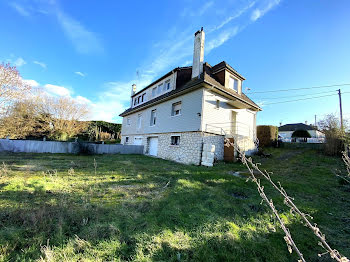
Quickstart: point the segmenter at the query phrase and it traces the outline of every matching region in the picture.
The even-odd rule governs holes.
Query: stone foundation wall
[[[203,142],[206,143],[210,144],[215,145],[215,156],[217,159],[218,160],[223,160],[224,158],[224,136],[212,134],[206,133],[204,133],[203,136]]]

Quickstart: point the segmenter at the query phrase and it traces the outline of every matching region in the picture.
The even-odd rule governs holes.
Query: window
[[[171,136],[171,145],[179,145],[180,143],[180,136]]]
[[[145,97],[146,93],[142,94],[142,97],[141,102],[144,102],[145,101]]]
[[[172,116],[176,116],[181,114],[181,101],[173,104],[172,105],[172,110],[171,114]]]
[[[163,87],[163,83],[159,85],[158,86],[158,93],[159,95],[162,91]]]
[[[155,97],[156,95],[157,87],[154,87],[152,90],[152,96]]]
[[[142,128],[141,127],[142,121],[142,114],[138,114],[138,129]]]
[[[127,118],[127,125],[130,125],[131,123],[131,122],[130,118]]]
[[[141,103],[140,102],[141,97],[139,96],[137,100],[137,104]]]
[[[129,143],[129,137],[125,137],[125,143]]]
[[[170,90],[170,86],[171,88],[170,84],[170,80],[168,80],[165,82],[165,86],[164,87],[167,91]]]
[[[219,109],[220,107],[220,100],[216,100],[216,109]]]
[[[151,111],[151,115],[150,126],[154,126],[156,123],[156,109]]]
[[[235,90],[237,93],[238,91],[238,80],[232,77],[230,77],[229,80],[229,88]]]
[[[134,101],[134,107],[137,103],[137,98],[135,98]]]

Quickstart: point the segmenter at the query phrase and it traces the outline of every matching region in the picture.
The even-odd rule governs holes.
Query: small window
[[[142,114],[139,114],[138,117],[138,128],[140,129],[141,128],[142,120]]]
[[[220,107],[220,100],[216,100],[216,109],[219,109]]]
[[[232,77],[230,77],[229,80],[229,88],[235,90],[237,93],[238,91],[238,80]]]
[[[134,107],[137,103],[137,98],[135,98],[134,101]]]
[[[180,136],[171,136],[171,145],[179,145],[180,143]]]
[[[163,83],[159,85],[158,86],[158,93],[159,95],[162,91],[163,87]]]
[[[152,90],[152,96],[155,97],[156,96],[157,88],[158,87],[154,87]]]
[[[153,126],[156,124],[156,109],[154,110],[152,110],[151,113],[150,125]]]
[[[170,90],[170,86],[171,88],[170,84],[170,80],[167,80],[165,83],[164,88],[166,91]]]
[[[129,143],[129,137],[125,137],[125,143]]]
[[[171,115],[174,116],[180,115],[181,113],[181,101],[173,104],[172,105],[172,111]]]
[[[140,102],[141,97],[139,96],[137,100],[137,104],[141,103]]]
[[[127,125],[130,125],[131,123],[131,122],[130,118],[127,118]]]
[[[142,95],[141,102],[144,102],[145,101],[145,97],[146,93],[145,93],[143,94]]]

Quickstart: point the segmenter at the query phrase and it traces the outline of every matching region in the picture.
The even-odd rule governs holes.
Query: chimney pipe
[[[199,30],[195,33],[194,42],[193,62],[192,69],[192,78],[199,77],[199,75],[203,72],[204,52],[204,48],[205,34],[202,26],[201,30]]]
[[[133,105],[133,100],[132,96],[135,95],[136,91],[136,84],[134,84],[132,85],[131,94],[131,108]]]

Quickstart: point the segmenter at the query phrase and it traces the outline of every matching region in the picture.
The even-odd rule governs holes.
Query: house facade
[[[222,160],[224,156],[224,137],[234,137],[239,146],[248,153],[255,151],[256,127],[256,113],[262,109],[242,93],[242,82],[246,79],[224,61],[214,66],[204,62],[204,30],[195,32],[194,46],[193,65],[189,67],[177,67],[136,93],[136,86],[132,85],[130,108],[119,115],[123,117],[121,136],[123,144],[131,144],[144,145],[144,153],[150,155],[183,163],[197,165],[201,163],[201,156],[204,142],[215,145],[215,156],[218,160]]]

